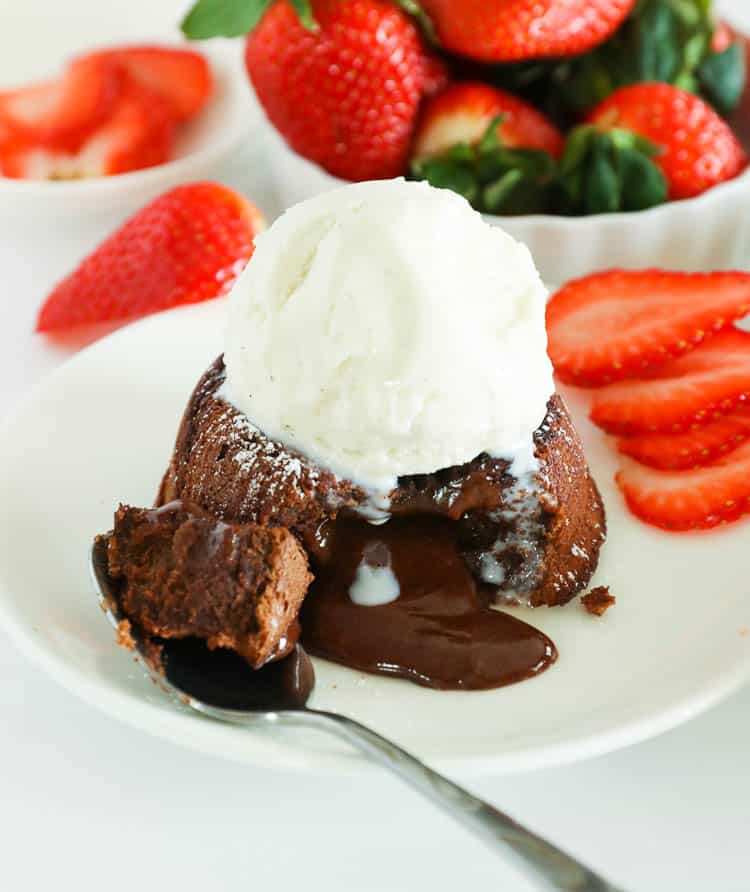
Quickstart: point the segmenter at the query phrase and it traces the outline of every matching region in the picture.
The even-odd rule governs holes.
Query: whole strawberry
[[[481,211],[506,214],[539,212],[545,209],[546,192],[555,172],[554,160],[562,154],[564,139],[557,127],[534,107],[505,91],[477,82],[454,83],[427,102],[421,115],[414,142],[410,171],[414,178],[425,179],[435,186],[456,190]]]
[[[727,123],[704,101],[692,94],[666,83],[640,83],[618,89],[590,113],[587,121],[600,131],[629,130],[649,141],[656,149],[654,160],[666,178],[669,199],[682,199],[695,196],[720,183],[737,176],[747,165],[748,159],[742,147]]]
[[[460,0],[420,0],[420,6],[431,19],[441,44],[449,50],[479,60],[491,62],[515,62],[536,58],[574,56],[588,51],[608,38],[618,28],[635,5],[635,0]]]
[[[404,174],[421,99],[445,82],[441,63],[431,55],[416,24],[397,4],[380,0],[313,0],[306,2],[251,0],[245,5],[226,2],[225,15],[218,26],[214,13],[221,0],[200,1],[182,25],[188,37],[227,36],[248,32],[244,58],[251,81],[269,119],[296,152],[324,167],[331,174],[349,180],[388,178]]]
[[[261,214],[247,199],[225,186],[207,182],[179,186],[163,194],[137,213],[106,240],[52,291],[41,308],[36,325],[37,331],[49,331],[76,325],[130,318],[216,297],[229,289],[252,255],[254,237],[263,226]]]

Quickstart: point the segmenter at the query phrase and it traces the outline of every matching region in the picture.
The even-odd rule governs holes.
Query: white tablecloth
[[[523,892],[530,888],[516,872],[399,784],[378,772],[347,780],[252,769],[197,755],[131,730],[79,701],[25,660],[0,633],[0,889],[15,892],[50,889],[119,892],[139,887],[197,892],[206,889],[306,888],[310,892],[412,892],[416,890],[495,889]],[[582,764],[524,775],[471,782],[477,791],[604,872],[630,892],[747,892],[750,888],[748,841],[750,837],[750,687],[706,715],[650,742]],[[0,245],[0,403],[8,412],[42,376],[66,358],[73,348],[54,345],[30,333],[34,313],[47,284],[64,270],[44,268],[44,257],[31,267],[12,262],[9,245]],[[159,0],[139,27],[144,34],[177,19],[184,2]],[[747,0],[735,0],[723,6],[750,25]],[[12,0],[0,0],[0,54],[11,36],[1,24]],[[149,5],[131,2],[136,17]]]

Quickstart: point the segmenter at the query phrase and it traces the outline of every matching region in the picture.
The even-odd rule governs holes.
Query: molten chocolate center
[[[489,595],[469,570],[458,549],[457,537],[460,527],[455,521],[435,516],[394,517],[383,526],[374,526],[359,518],[342,515],[319,541],[314,570],[316,578],[302,606],[302,643],[311,654],[364,671],[404,677],[424,686],[445,689],[488,689],[510,684],[541,672],[555,661],[557,653],[553,642],[541,632],[512,616],[486,607]],[[371,607],[353,602],[350,591],[362,567],[389,567],[399,586],[397,599]]]

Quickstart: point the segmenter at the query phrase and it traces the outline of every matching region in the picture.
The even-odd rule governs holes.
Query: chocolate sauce
[[[327,531],[325,546],[316,554],[315,580],[302,606],[302,640],[309,653],[367,672],[400,676],[424,686],[443,689],[489,689],[516,682],[545,670],[558,655],[552,641],[530,625],[487,606],[488,593],[468,569],[457,547],[458,523],[438,516],[395,517],[380,527],[354,517],[341,516]],[[385,552],[389,552],[389,565],[401,589],[397,599],[377,606],[357,606],[348,593],[360,566],[368,562],[367,554],[379,553],[381,566],[386,563]]]

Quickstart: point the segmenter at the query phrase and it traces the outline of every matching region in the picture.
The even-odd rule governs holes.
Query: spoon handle
[[[318,728],[336,734],[382,766],[391,770],[412,787],[494,847],[510,855],[540,890],[564,890],[568,892],[622,892],[614,886],[550,843],[528,830],[489,804],[436,772],[395,744],[360,723],[341,715],[315,710],[301,710],[276,713],[280,724],[292,724]]]

